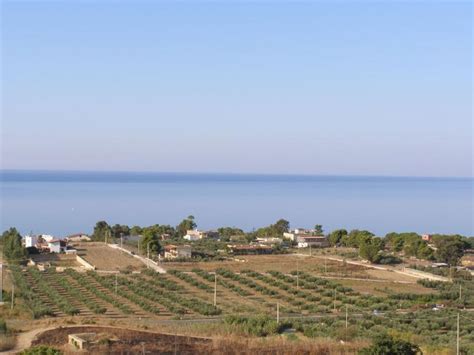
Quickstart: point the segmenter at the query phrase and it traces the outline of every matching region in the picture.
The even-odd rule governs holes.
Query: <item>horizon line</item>
[[[128,170],[94,170],[86,169],[82,170],[76,169],[8,169],[0,168],[0,174],[7,173],[92,173],[115,174],[143,174],[186,175],[199,175],[203,176],[208,175],[256,176],[266,177],[349,177],[372,178],[389,178],[434,179],[465,179],[474,180],[474,176],[438,176],[416,175],[395,175],[373,174],[345,174],[323,173],[278,173],[266,172],[262,173],[254,172],[230,172],[214,171],[210,172],[198,171],[164,171]]]

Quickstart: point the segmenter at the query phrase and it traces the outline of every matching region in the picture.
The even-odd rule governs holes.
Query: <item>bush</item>
[[[55,348],[47,346],[42,345],[40,346],[36,346],[21,352],[20,355],[61,355],[62,353],[61,351]]]
[[[291,324],[284,322],[278,323],[273,319],[265,315],[261,315],[253,317],[238,316],[230,315],[224,318],[224,322],[238,328],[243,332],[247,334],[256,336],[263,337],[270,335],[280,334],[287,328],[291,327]]]
[[[7,330],[7,326],[6,323],[4,319],[0,318],[0,334],[6,334]]]
[[[413,355],[420,354],[421,352],[418,346],[406,341],[394,339],[394,338],[386,334],[382,334],[377,336],[374,340],[374,343],[370,346],[359,351],[359,355]]]

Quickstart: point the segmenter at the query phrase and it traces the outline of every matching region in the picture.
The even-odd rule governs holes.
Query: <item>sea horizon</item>
[[[76,182],[75,177],[80,179],[89,178],[91,179],[98,178],[97,183],[103,180],[99,178],[130,177],[136,181],[137,177],[155,178],[181,178],[186,176],[201,177],[235,177],[241,179],[247,177],[251,179],[255,178],[272,179],[293,178],[309,179],[340,178],[345,179],[357,178],[396,179],[417,179],[421,180],[425,179],[440,180],[472,180],[474,183],[474,176],[442,176],[420,175],[399,175],[377,174],[345,174],[323,173],[289,173],[261,172],[211,171],[213,172],[199,171],[164,171],[152,170],[148,171],[144,170],[110,170],[74,169],[0,169],[0,181],[13,181],[24,178],[27,176],[38,180],[24,180],[27,181],[57,181],[56,178],[66,178]],[[143,182],[148,181],[145,178]]]
[[[1,213],[0,224],[2,230],[16,226],[23,234],[29,232],[64,235],[80,232],[91,233],[95,222],[105,220],[110,224],[145,225],[162,224],[176,225],[188,215],[195,215],[199,229],[215,229],[222,226],[238,227],[248,231],[270,224],[281,218],[287,219],[293,227],[312,227],[316,224],[322,224],[326,232],[339,228],[369,230],[380,236],[390,232],[436,233],[474,235],[474,229],[472,220],[474,179],[465,177],[450,177],[330,175],[271,174],[108,171],[33,170],[0,170]]]

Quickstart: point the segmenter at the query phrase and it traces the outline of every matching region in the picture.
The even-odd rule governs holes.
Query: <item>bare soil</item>
[[[108,354],[125,352],[129,354],[154,353],[177,353],[184,354],[207,353],[212,349],[212,339],[157,333],[119,328],[91,326],[78,326],[76,327],[67,327],[48,330],[38,335],[32,342],[32,346],[39,345],[46,345],[55,347],[60,349],[67,353],[74,353],[74,347],[68,344],[68,335],[80,333],[96,333],[102,341],[98,344],[92,344],[90,348],[85,353],[92,354],[103,353]]]
[[[110,247],[102,243],[86,242],[88,243],[80,243],[76,245],[79,255],[98,269],[96,270],[109,271],[115,271],[127,269],[134,271],[143,269],[145,266],[141,261],[119,250]]]

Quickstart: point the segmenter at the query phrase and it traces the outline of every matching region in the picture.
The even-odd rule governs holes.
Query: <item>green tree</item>
[[[451,266],[457,266],[464,253],[465,245],[460,237],[454,236],[444,236],[446,237],[439,238],[435,240],[436,251],[435,254],[436,259],[440,262],[444,262]]]
[[[186,235],[187,231],[187,230],[191,230],[196,228],[198,226],[196,225],[194,216],[190,215],[181,222],[176,228],[176,232],[178,236],[178,237],[182,237]]]
[[[338,229],[340,230],[336,230],[330,233],[328,239],[331,245],[336,246],[336,245],[340,245],[344,237],[348,235],[348,234],[347,230],[343,229]]]
[[[284,219],[279,219],[273,226],[272,224],[272,229],[274,229],[274,234],[275,234],[281,237],[284,234],[282,233],[288,232],[290,225],[289,221],[288,221]]]
[[[123,225],[115,224],[111,229],[112,236],[115,238],[120,238],[123,234],[123,236],[127,236],[130,235],[130,229],[127,225]]]
[[[351,231],[348,235],[343,237],[342,242],[345,246],[357,248],[359,247],[361,243],[367,240],[373,238],[374,234],[368,231],[364,230],[358,230],[356,229]]]
[[[106,235],[108,239],[112,235],[112,231],[111,228],[106,221],[100,221],[96,223],[92,236],[92,239],[96,241],[105,241]]]
[[[317,235],[323,235],[324,232],[323,227],[322,225],[316,224],[314,227],[314,233]]]
[[[148,229],[143,232],[141,239],[141,244],[144,252],[148,252],[148,247],[151,254],[158,254],[161,250],[161,246],[159,241],[160,235],[161,234],[154,232],[152,229]]]
[[[372,345],[359,351],[358,355],[411,355],[422,354],[418,346],[406,341],[396,339],[386,334],[376,336]]]
[[[381,238],[369,238],[364,240],[360,243],[359,250],[360,256],[365,259],[372,263],[376,263],[380,260],[380,256],[379,252],[383,249],[383,242]]]
[[[260,228],[254,232],[250,233],[249,238],[250,239],[257,237],[282,237],[284,233],[288,231],[290,226],[290,224],[287,220],[283,219],[279,219],[275,224],[268,225],[270,226]]]
[[[233,227],[222,227],[217,229],[221,241],[229,241],[231,236],[244,236],[245,232],[241,229]]]
[[[142,232],[142,228],[139,226],[135,226],[137,225],[133,226],[130,230],[130,235],[135,236],[141,235]]]
[[[27,254],[26,250],[22,244],[22,237],[18,231],[14,228],[10,228],[10,229],[4,232],[1,237],[3,245],[3,252],[5,257],[10,263],[17,264],[22,263],[26,260]]]

